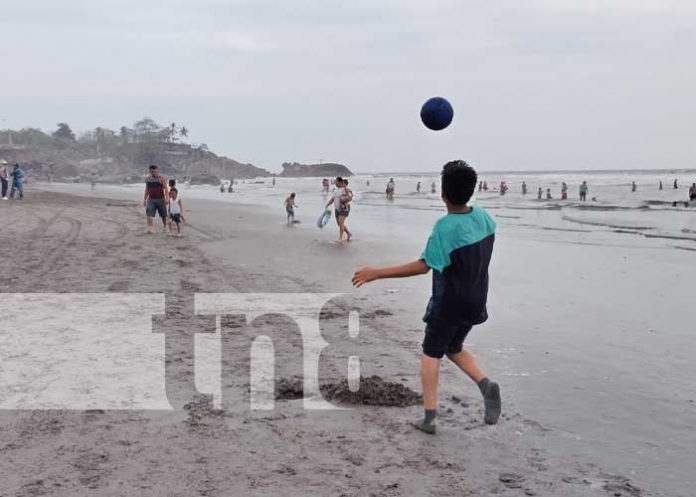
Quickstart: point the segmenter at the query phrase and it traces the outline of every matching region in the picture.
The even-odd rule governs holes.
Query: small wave
[[[631,230],[637,231],[644,230],[650,230],[654,229],[653,227],[637,226],[633,226],[619,225],[615,224],[596,221],[591,221],[575,219],[569,216],[563,216],[562,219],[566,221],[583,225],[596,226],[616,229]]]

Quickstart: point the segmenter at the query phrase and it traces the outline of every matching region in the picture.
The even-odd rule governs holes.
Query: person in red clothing
[[[149,165],[149,171],[150,173],[145,182],[144,200],[143,204],[146,208],[147,233],[152,234],[154,226],[154,217],[159,214],[163,224],[163,229],[166,234],[167,228],[167,216],[168,190],[167,181],[165,177],[159,174],[157,165]]]

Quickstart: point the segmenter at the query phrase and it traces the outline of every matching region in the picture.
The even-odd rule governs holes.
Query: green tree
[[[182,126],[179,132],[181,137],[185,138],[187,137],[189,132],[187,128],[184,126]]]
[[[57,124],[57,130],[53,133],[53,137],[60,139],[71,141],[75,141],[76,139],[75,135],[67,123],[63,122]]]

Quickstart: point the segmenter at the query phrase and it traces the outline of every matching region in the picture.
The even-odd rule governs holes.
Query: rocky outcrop
[[[345,165],[334,163],[311,164],[309,165],[294,162],[292,163],[282,163],[283,170],[279,176],[284,177],[349,177],[354,175]]]
[[[113,182],[117,183],[139,181],[146,175],[149,164],[157,164],[165,176],[181,178],[190,177],[194,183],[199,182],[210,183],[215,178],[234,178],[245,179],[272,176],[266,170],[203,150],[179,143],[137,143],[113,144],[107,148],[101,148],[76,142],[68,144],[62,143],[53,146],[46,144],[9,147],[5,146],[0,149],[0,159],[4,159],[10,164],[17,162],[21,164],[29,176],[42,180],[50,178],[54,180],[67,179],[71,181],[93,179],[103,182]]]

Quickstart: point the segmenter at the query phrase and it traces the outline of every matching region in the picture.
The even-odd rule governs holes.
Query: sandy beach
[[[255,207],[189,199],[189,221],[183,238],[144,234],[143,210],[136,199],[79,197],[57,193],[31,192],[23,202],[4,205],[4,301],[26,294],[91,294],[94,300],[27,304],[33,309],[74,305],[79,313],[93,305],[94,311],[74,315],[73,323],[100,316],[95,297],[113,294],[111,313],[156,333],[160,325],[177,330],[166,358],[177,363],[166,386],[170,407],[161,392],[138,393],[138,382],[119,398],[120,408],[97,402],[90,408],[59,408],[50,395],[53,378],[80,383],[73,398],[99,398],[100,383],[86,381],[104,368],[127,373],[146,359],[129,348],[117,325],[105,319],[96,345],[112,351],[116,366],[85,362],[69,374],[55,364],[80,364],[80,350],[56,343],[52,326],[34,325],[29,348],[16,341],[23,332],[15,319],[28,319],[19,299],[6,314],[2,329],[2,384],[0,496],[51,495],[326,495],[385,496],[408,495],[686,495],[645,484],[646,478],[617,471],[610,453],[594,453],[563,430],[530,416],[523,398],[545,401],[523,376],[505,376],[506,367],[514,370],[526,351],[526,362],[540,368],[549,351],[543,348],[544,334],[560,324],[548,314],[542,331],[536,318],[527,318],[535,332],[525,337],[492,329],[513,329],[525,311],[503,312],[473,336],[474,350],[503,386],[505,410],[499,425],[484,426],[479,392],[446,365],[440,393],[441,426],[437,438],[419,434],[408,424],[421,414],[410,392],[420,392],[416,367],[422,330],[419,320],[429,282],[426,278],[405,286],[380,285],[362,293],[350,291],[349,276],[358,264],[390,262],[394,255],[378,240],[339,246],[321,231],[286,229],[277,213]],[[344,410],[306,410],[296,396],[302,350],[288,321],[272,316],[260,320],[254,333],[240,338],[248,345],[218,357],[223,392],[249,390],[249,344],[256,335],[273,336],[277,379],[274,410],[251,410],[244,396],[223,398],[190,371],[215,376],[215,364],[192,356],[187,340],[192,333],[215,335],[216,323],[194,313],[202,294],[233,294],[243,293],[341,293],[322,312],[322,332],[333,343],[321,366],[321,382],[337,391],[346,375],[346,356],[360,356],[362,376],[375,382],[365,397],[336,396]],[[573,371],[587,379],[572,395],[586,395],[613,372]],[[509,285],[496,291],[491,307],[500,309],[521,288]],[[360,334],[356,340],[345,333],[350,309],[360,310]],[[192,396],[191,384],[198,386],[213,397]],[[496,271],[506,269],[505,241]],[[26,396],[36,384],[46,385],[28,401]],[[565,410],[561,402],[543,406],[556,412]],[[571,352],[555,349],[550,353],[569,354],[562,362],[573,361]],[[535,246],[520,244],[515,250],[534,252]],[[31,407],[42,399],[54,408]],[[588,335],[589,340],[602,339],[598,330]],[[142,385],[147,384],[147,365],[141,373]],[[164,365],[152,363],[149,368],[163,371]],[[149,313],[165,315],[152,321]]]

